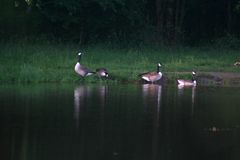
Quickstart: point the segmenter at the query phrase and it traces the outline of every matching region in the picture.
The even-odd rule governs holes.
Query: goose
[[[192,80],[190,80],[178,79],[177,82],[179,86],[196,86],[197,83],[195,77],[196,73],[194,72],[192,72]]]
[[[80,62],[82,54],[83,53],[78,53],[78,60],[76,64],[74,69],[77,74],[83,77],[84,77],[94,74],[94,72],[87,68],[81,65]]]
[[[96,71],[96,75],[97,73],[98,77],[106,77],[107,79],[108,75],[108,72],[106,68],[97,68]]]
[[[234,65],[236,66],[240,66],[240,59],[236,61],[235,61]]]
[[[142,79],[148,82],[154,83],[155,82],[161,79],[162,77],[162,73],[160,72],[160,68],[161,64],[159,62],[157,65],[157,71],[148,72],[146,73],[140,74],[141,78]]]

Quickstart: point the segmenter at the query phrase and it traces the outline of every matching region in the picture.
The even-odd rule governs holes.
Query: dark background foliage
[[[82,44],[112,42],[110,43],[143,44],[153,44],[176,45],[181,44],[190,45],[194,45],[201,42],[219,42],[227,37],[228,41],[238,42],[240,30],[240,25],[239,0],[155,0],[1,0],[0,11],[0,35],[2,40],[4,39],[24,37],[46,37],[52,40],[70,41]]]

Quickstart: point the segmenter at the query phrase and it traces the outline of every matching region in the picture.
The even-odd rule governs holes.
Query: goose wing
[[[144,73],[138,74],[139,77],[145,76],[149,74],[152,74],[152,72],[146,72]]]

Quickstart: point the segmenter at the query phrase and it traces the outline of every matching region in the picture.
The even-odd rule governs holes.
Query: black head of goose
[[[178,85],[183,86],[196,86],[197,83],[196,80],[195,76],[196,78],[196,73],[194,72],[192,72],[192,79],[190,80],[178,79],[177,81]]]
[[[161,79],[162,77],[162,73],[160,72],[160,68],[161,64],[159,62],[157,65],[157,71],[149,72],[141,74],[140,73],[141,79],[142,79],[148,82],[154,83],[155,82]]]
[[[78,59],[74,69],[77,74],[83,77],[84,77],[94,74],[94,72],[89,69],[85,67],[80,64],[82,53],[78,53],[77,57]]]
[[[103,77],[107,78],[109,76],[108,71],[106,68],[97,68],[96,71],[96,75],[97,73],[98,77],[101,77],[99,78]]]

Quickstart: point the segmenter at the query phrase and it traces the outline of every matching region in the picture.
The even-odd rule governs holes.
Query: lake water
[[[235,87],[199,87],[179,88],[175,86],[145,85],[138,84],[126,85],[105,85],[95,84],[93,85],[44,85],[36,86],[32,85],[20,86],[13,85],[5,86],[0,86],[0,122],[1,126],[0,135],[0,160],[7,160],[113,160],[117,159],[126,160],[240,160],[240,88]]]

